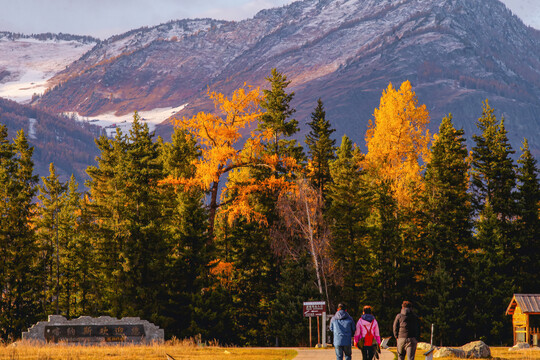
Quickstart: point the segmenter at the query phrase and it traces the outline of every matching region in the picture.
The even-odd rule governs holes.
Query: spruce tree
[[[304,301],[319,301],[320,299],[318,292],[311,284],[315,282],[314,275],[311,266],[311,260],[309,256],[305,256],[295,260],[290,259],[285,261],[282,265],[275,298],[272,301],[272,307],[268,322],[267,345],[274,346],[309,346],[309,333],[306,331],[308,319],[303,316],[302,307]],[[312,331],[312,335],[316,342],[317,338],[316,331]]]
[[[272,154],[284,154],[293,157],[298,161],[304,159],[303,150],[296,140],[289,138],[299,131],[298,125],[298,121],[291,117],[296,111],[290,104],[294,96],[294,92],[287,93],[286,89],[290,83],[285,75],[273,68],[270,76],[266,78],[272,88],[263,90],[264,98],[260,105],[265,112],[260,116],[258,130],[271,130],[274,139],[267,144],[268,151]]]
[[[213,252],[209,245],[206,232],[208,215],[204,205],[204,194],[198,189],[194,188],[187,190],[182,187],[169,186],[164,184],[160,187],[163,192],[164,215],[165,221],[163,225],[168,238],[167,245],[168,251],[166,269],[169,301],[162,314],[162,323],[167,332],[179,338],[192,336],[191,329],[192,324],[198,321],[193,315],[198,296],[204,288],[210,289],[208,265],[212,261]],[[200,150],[194,139],[182,130],[175,128],[170,144],[158,139],[160,158],[163,165],[164,176],[189,178],[194,175],[195,169],[192,163],[200,154]]]
[[[456,309],[463,309],[466,305],[467,289],[463,287],[468,274],[467,253],[470,246],[472,226],[471,221],[472,211],[470,194],[468,192],[468,177],[469,165],[467,161],[468,152],[465,144],[464,131],[454,129],[451,114],[442,120],[438,134],[433,143],[430,160],[426,167],[425,186],[420,212],[422,221],[419,247],[421,256],[416,259],[421,270],[424,315],[428,323],[434,323],[437,329],[435,340],[445,344],[460,343],[466,340],[466,333],[461,325],[465,322],[465,315],[462,311],[456,313]]]
[[[517,194],[518,217],[516,223],[516,231],[518,239],[516,246],[517,257],[515,272],[518,283],[517,286],[519,292],[526,293],[537,291],[536,289],[540,288],[540,281],[537,275],[537,269],[540,269],[540,247],[538,244],[540,237],[540,185],[538,175],[537,161],[530,152],[528,141],[525,139],[521,148],[522,153],[518,161]]]
[[[402,218],[399,214],[398,205],[392,186],[387,180],[370,189],[373,193],[372,206],[366,224],[369,228],[369,235],[367,245],[370,255],[363,255],[370,259],[366,267],[366,274],[372,274],[363,278],[359,285],[364,287],[368,297],[366,300],[370,301],[375,310],[379,314],[378,319],[381,328],[391,328],[395,315],[390,311],[384,310],[398,307],[401,299],[407,298],[414,302],[415,299],[410,297],[410,292],[414,291],[411,286],[406,286],[404,282],[412,279],[412,274],[403,267],[406,259],[402,237],[401,224]]]
[[[152,141],[153,134],[149,130],[147,124],[141,125],[139,116],[135,112],[133,124],[126,139],[124,158],[121,164],[123,180],[123,206],[127,206],[129,211],[124,213],[124,220],[128,231],[125,236],[125,243],[120,255],[122,262],[122,283],[123,296],[122,300],[126,306],[126,312],[150,319],[159,314],[167,300],[165,296],[165,289],[160,285],[164,280],[165,261],[167,252],[163,227],[163,219],[161,215],[162,198],[158,183],[163,177],[162,165],[159,160],[158,145]]]
[[[367,300],[367,288],[356,286],[361,278],[365,278],[367,271],[366,263],[361,258],[369,253],[369,245],[367,241],[368,229],[366,225],[366,220],[369,215],[373,195],[365,181],[365,174],[360,166],[363,155],[345,134],[342,138],[341,144],[336,153],[336,159],[329,163],[332,180],[328,188],[329,207],[326,214],[332,225],[332,235],[331,250],[334,261],[342,276],[338,290],[337,296],[347,303],[350,308],[360,310],[363,301]]]
[[[63,248],[65,238],[61,239],[60,226],[63,222],[61,218],[61,211],[64,205],[64,193],[66,190],[66,185],[59,180],[53,162],[49,167],[49,177],[42,177],[42,185],[38,186],[39,191],[38,196],[40,203],[38,208],[37,233],[40,245],[40,251],[41,255],[40,266],[42,272],[43,290],[43,304],[45,313],[54,314],[61,314],[60,309],[60,297],[62,292],[60,280],[62,271],[60,262],[61,257],[60,252],[64,256],[65,251]]]
[[[508,318],[501,309],[506,307],[516,289],[514,285],[514,278],[502,270],[500,265],[507,263],[504,247],[504,239],[506,235],[501,228],[498,214],[494,212],[490,202],[486,201],[476,224],[476,232],[475,236],[478,243],[483,244],[482,248],[471,253],[470,279],[467,285],[469,296],[473,298],[468,310],[466,326],[471,331],[470,335],[489,343],[502,342],[511,331],[511,324]]]
[[[95,221],[97,227],[88,229],[93,232],[93,243],[96,253],[96,261],[99,265],[96,269],[96,280],[101,286],[95,289],[95,295],[101,300],[95,311],[104,312],[117,317],[122,316],[123,310],[123,303],[120,299],[123,283],[120,278],[122,266],[121,252],[124,247],[127,230],[125,224],[125,213],[128,207],[126,199],[124,178],[122,170],[126,143],[124,135],[118,127],[114,139],[110,139],[103,135],[94,141],[101,154],[96,158],[98,166],[89,166],[86,171],[90,177],[87,185],[90,189],[90,201],[87,203],[91,216]]]
[[[165,259],[167,252],[162,213],[162,193],[157,183],[163,178],[162,164],[159,159],[157,144],[152,141],[153,135],[146,124],[141,125],[139,115],[135,113],[132,127],[126,136],[119,129],[114,139],[100,138],[96,142],[101,152],[98,162],[98,167],[90,167],[87,171],[91,178],[90,185],[94,213],[99,221],[97,248],[99,261],[102,267],[100,276],[103,282],[103,305],[113,316],[136,315],[152,320],[159,314],[166,300],[165,289],[160,285],[164,280]]]
[[[306,137],[306,143],[308,147],[308,152],[310,156],[310,161],[308,167],[308,176],[313,186],[319,189],[325,198],[327,185],[331,180],[330,170],[329,165],[330,161],[334,159],[335,145],[336,141],[330,137],[335,130],[331,128],[330,122],[326,119],[326,115],[323,104],[320,97],[317,102],[317,106],[311,116],[311,122],[308,123],[311,129],[309,133]]]
[[[37,177],[33,173],[33,163],[32,159],[33,149],[29,145],[23,130],[19,131],[11,145],[7,138],[7,128],[0,124],[0,195],[2,199],[0,206],[0,294],[0,337],[5,340],[15,340],[42,315],[39,305],[39,295],[40,289],[36,266],[38,255],[38,250],[35,239],[35,235],[30,221],[34,208],[33,200],[36,190]]]
[[[98,262],[100,258],[96,248],[99,243],[96,238],[98,231],[98,222],[95,221],[94,214],[91,207],[91,200],[88,193],[84,192],[81,197],[78,205],[77,234],[77,251],[79,263],[78,265],[77,282],[78,295],[75,312],[78,314],[83,314],[95,316],[101,314],[101,303],[103,303],[101,296],[103,293],[101,289],[103,285],[98,279],[101,274],[101,264]]]
[[[473,136],[475,143],[472,153],[472,185],[474,205],[477,213],[481,214],[475,225],[478,230],[475,237],[475,246],[481,255],[473,258],[480,263],[473,266],[491,271],[485,276],[498,279],[485,299],[480,298],[482,290],[476,287],[472,293],[485,304],[482,308],[483,312],[487,314],[501,313],[498,309],[503,308],[507,305],[516,289],[513,270],[516,253],[515,248],[517,237],[514,220],[517,214],[514,189],[516,184],[516,176],[511,156],[514,152],[509,143],[504,125],[504,119],[497,120],[492,109],[487,101],[484,103],[482,116],[478,119],[477,125],[482,134]],[[510,324],[509,319],[492,315],[491,325],[487,327],[483,335],[493,340],[500,340],[503,335],[504,331],[510,331]],[[488,203],[490,208],[485,208]],[[490,229],[483,231],[479,229]]]
[[[61,302],[65,315],[69,318],[85,314],[82,310],[81,301],[85,301],[85,291],[88,286],[85,282],[85,278],[89,277],[92,270],[87,264],[90,260],[89,256],[92,256],[92,250],[87,245],[88,238],[84,234],[80,226],[82,221],[81,200],[81,195],[78,190],[78,184],[72,173],[70,178],[66,184],[66,188],[63,197],[63,205],[61,209],[59,218],[62,220],[59,225],[61,244],[60,262],[62,271],[62,276],[60,280],[62,291],[61,298]]]
[[[473,199],[477,211],[481,211],[484,203],[489,201],[493,210],[504,223],[511,220],[515,214],[514,197],[512,193],[515,187],[516,177],[511,157],[514,152],[509,144],[503,118],[499,122],[487,100],[483,105],[482,115],[476,123],[481,135],[473,135],[475,145],[472,150],[472,177]]]

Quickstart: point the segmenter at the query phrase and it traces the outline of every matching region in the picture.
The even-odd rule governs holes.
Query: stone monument
[[[22,340],[31,340],[43,342],[54,343],[62,342],[94,345],[99,343],[116,344],[123,344],[127,343],[138,344],[148,344],[154,342],[163,342],[164,338],[164,330],[149,322],[136,317],[126,317],[119,319],[106,316],[95,318],[87,316],[82,316],[76,319],[68,320],[63,316],[59,315],[49,315],[48,320],[39,322],[31,327],[28,331],[22,334]]]

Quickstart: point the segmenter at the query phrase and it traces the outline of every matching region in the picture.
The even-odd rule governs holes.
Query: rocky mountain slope
[[[76,111],[86,116],[113,111],[123,115],[133,111],[188,104],[178,115],[189,115],[210,105],[205,96],[208,87],[227,93],[244,83],[263,86],[272,66],[283,72],[292,80],[291,89],[295,91],[296,118],[305,123],[320,96],[325,104],[327,115],[337,130],[337,138],[345,133],[362,145],[367,123],[389,81],[398,86],[404,80],[410,80],[421,102],[426,104],[432,115],[432,126],[435,130],[442,117],[452,111],[456,123],[464,128],[469,139],[476,130],[473,123],[481,113],[481,102],[486,99],[504,116],[513,146],[517,149],[523,137],[527,136],[536,154],[540,154],[540,82],[540,33],[526,26],[497,0],[302,0],[281,8],[261,11],[254,18],[238,22],[213,21],[208,19],[175,21],[153,28],[135,30],[100,43],[52,80],[58,84],[35,102],[39,105],[59,111]]]
[[[30,144],[34,149],[33,157],[35,173],[45,177],[49,175],[49,164],[53,162],[62,181],[67,181],[73,173],[80,184],[80,188],[83,189],[83,182],[89,178],[85,172],[88,165],[95,164],[95,157],[99,155],[93,139],[101,134],[101,128],[85,122],[78,122],[68,117],[58,116],[36,108],[9,100],[0,98],[0,123],[7,126],[10,141],[16,137],[17,130],[24,130]]]

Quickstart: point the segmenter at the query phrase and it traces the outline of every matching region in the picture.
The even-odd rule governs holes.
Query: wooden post
[[[526,314],[526,321],[525,332],[526,330],[525,337],[525,342],[529,344],[530,344],[530,338],[531,330],[529,320],[529,314]]]
[[[322,343],[320,341],[320,324],[319,326],[320,320],[319,322],[320,317],[318,315],[317,318],[317,330],[318,340],[318,344]]]
[[[327,345],[326,340],[326,325],[327,323],[326,312],[323,312],[322,319],[322,347],[325,348],[326,348]]]
[[[311,319],[311,315],[309,318],[309,342],[311,348],[312,346],[312,332]]]

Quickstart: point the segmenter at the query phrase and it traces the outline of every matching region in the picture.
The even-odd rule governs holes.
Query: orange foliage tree
[[[382,94],[379,108],[374,110],[374,120],[370,120],[369,126],[365,137],[368,151],[365,158],[365,168],[373,173],[376,181],[390,183],[393,192],[400,206],[405,206],[410,203],[413,190],[421,181],[422,162],[426,162],[429,154],[430,133],[427,128],[430,118],[425,105],[418,105],[418,101],[409,81],[405,81],[398,90],[393,87],[391,83]]]
[[[167,178],[164,183],[182,185],[188,188],[196,186],[209,194],[209,239],[213,239],[215,219],[218,209],[224,208],[230,223],[239,216],[244,216],[249,220],[266,223],[265,217],[250,204],[250,195],[264,189],[279,189],[286,185],[284,181],[272,175],[263,179],[251,176],[250,168],[265,167],[275,171],[277,164],[292,163],[290,159],[280,159],[278,155],[267,154],[264,144],[274,137],[271,130],[256,130],[249,132],[262,113],[259,106],[262,99],[262,94],[259,88],[252,88],[245,85],[238,89],[229,97],[217,92],[209,92],[209,97],[214,101],[215,113],[200,112],[190,119],[185,118],[174,123],[195,138],[201,149],[202,156],[192,162],[196,169],[194,176],[187,178]],[[218,191],[225,176],[231,174],[226,186],[227,201],[218,198]],[[251,135],[244,141],[243,136],[246,132]]]

